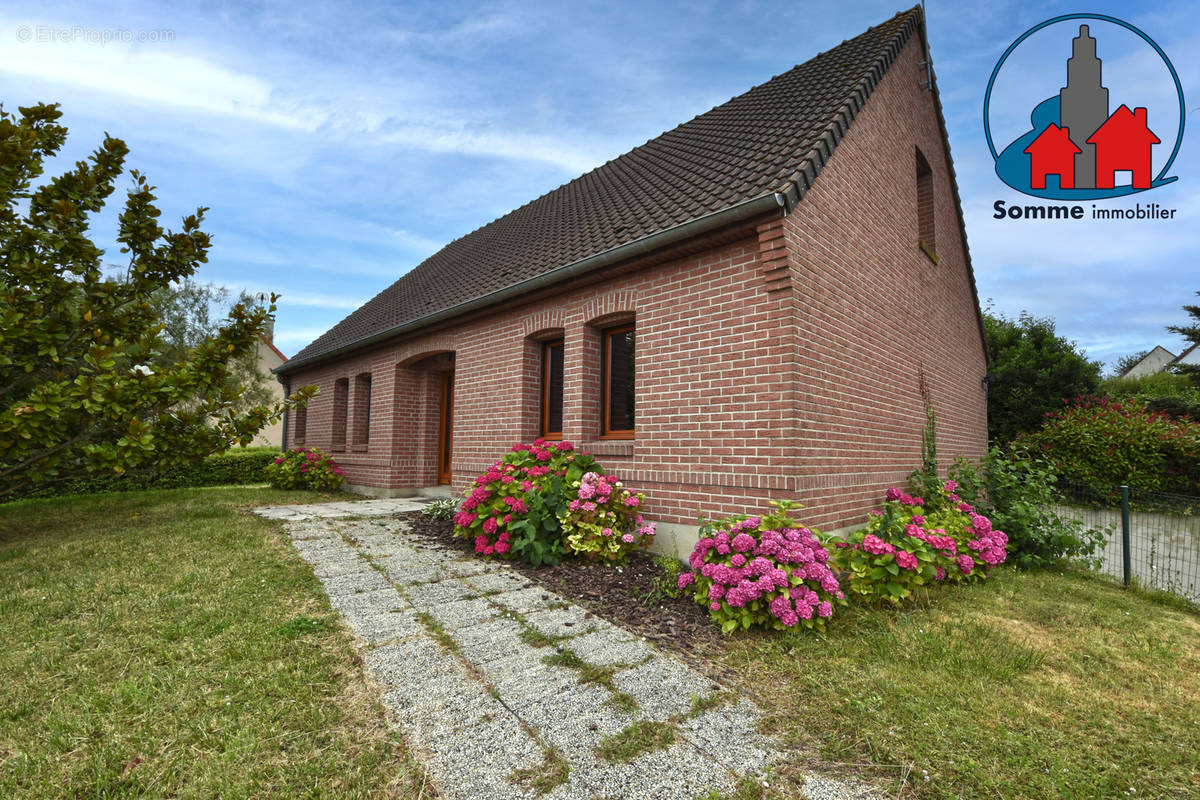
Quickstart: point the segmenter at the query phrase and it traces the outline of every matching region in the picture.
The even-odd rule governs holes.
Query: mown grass
[[[793,745],[815,747],[823,759],[852,773],[872,772],[899,795],[920,798],[1200,798],[1200,615],[1073,570],[1021,572],[1003,568],[986,583],[948,588],[923,605],[902,611],[838,609],[827,634],[750,635],[731,639],[722,657],[769,712],[765,727]]]
[[[273,524],[238,511],[247,506],[330,500],[336,496],[242,487],[151,491],[17,502],[0,508],[0,798],[216,797],[429,797],[423,776],[368,689],[348,634],[337,622],[315,578]]]

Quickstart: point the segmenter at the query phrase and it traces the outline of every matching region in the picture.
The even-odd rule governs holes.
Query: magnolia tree
[[[171,360],[161,358],[168,347],[154,299],[163,288],[187,280],[206,259],[210,238],[200,230],[205,208],[184,219],[178,232],[160,228],[153,187],[135,170],[119,222],[117,241],[127,259],[122,276],[105,275],[101,250],[87,236],[90,217],[100,211],[122,174],[127,148],[122,141],[108,136],[90,157],[59,177],[38,184],[44,161],[58,153],[67,136],[56,105],[36,105],[12,115],[0,108],[0,407],[0,498],[30,486],[81,477],[87,473],[128,471],[177,465],[250,441],[266,425],[278,420],[286,408],[306,403],[316,388],[307,386],[284,402],[240,409],[238,382],[230,380],[231,364],[252,350],[274,314],[276,296],[264,305],[236,304],[221,327]]]

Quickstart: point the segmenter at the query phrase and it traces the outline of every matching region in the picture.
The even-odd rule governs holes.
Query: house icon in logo
[[[1079,24],[1066,63],[1066,84],[1056,94],[1036,104],[1031,115],[1032,128],[1009,144],[1000,154],[995,153],[987,121],[988,105],[996,76],[1007,58],[1024,39],[1045,26],[1071,19],[1091,19],[1115,23],[1135,32],[1159,53],[1176,83],[1180,101],[1179,134],[1174,147],[1177,153],[1183,127],[1182,91],[1173,67],[1157,45],[1131,26],[1113,18],[1071,15],[1050,20],[1030,30],[1009,48],[996,67],[985,100],[985,127],[999,177],[1010,187],[1034,196],[1076,200],[1116,197],[1156,187],[1177,180],[1164,175],[1174,159],[1174,152],[1156,178],[1153,167],[1154,147],[1163,142],[1150,127],[1147,106],[1121,104],[1110,113],[1109,89],[1104,86],[1096,39],[1089,24]]]
[[[1089,25],[1081,25],[1078,36],[1073,41],[1072,56],[1067,62],[1067,85],[1059,93],[1059,123],[1051,122],[1023,152],[1030,155],[1031,170],[1030,187],[1036,189],[1045,189],[1048,175],[1058,176],[1060,189],[1113,189],[1117,171],[1132,172],[1131,185],[1137,189],[1149,189],[1151,184],[1151,146],[1162,142],[1147,126],[1147,109],[1141,106],[1132,112],[1123,104],[1110,117],[1108,113],[1108,91],[1101,83],[1101,61],[1096,54],[1096,40],[1090,36]]]

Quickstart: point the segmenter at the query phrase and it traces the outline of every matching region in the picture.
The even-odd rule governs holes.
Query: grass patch
[[[539,648],[552,645],[559,641],[559,637],[554,637],[546,635],[535,628],[527,624],[523,624],[522,629],[518,635],[524,642],[534,647]]]
[[[638,710],[640,706],[635,698],[627,693],[616,691],[612,695],[604,704],[612,708],[620,713],[628,714],[632,714]]]
[[[316,618],[301,615],[287,622],[275,629],[274,633],[287,639],[295,639],[309,634],[325,632],[336,626],[332,617]]]
[[[593,683],[610,690],[611,696],[603,703],[621,713],[631,714],[637,711],[639,707],[637,700],[629,694],[619,691],[613,682],[613,677],[617,671],[629,666],[625,664],[616,664],[605,666],[595,665],[583,660],[569,648],[561,648],[556,653],[543,657],[543,662],[549,665],[566,667],[580,672],[579,683]],[[526,624],[525,631],[535,630]],[[554,639],[546,643],[553,643]]]
[[[1139,797],[1175,798],[1200,796],[1200,730],[1196,710],[1200,705],[1200,616],[1080,572],[998,570],[989,581],[937,593],[935,602],[899,611],[838,609],[827,635],[750,633],[731,640],[719,658],[760,697],[768,730],[794,745],[817,747],[826,761],[850,765],[876,765],[875,774],[890,781],[892,791],[921,798],[1052,797],[1058,798]]]
[[[597,748],[597,755],[604,760],[613,763],[627,763],[645,753],[665,749],[675,743],[676,729],[674,724],[667,722],[640,720],[631,724],[617,733],[605,738]]]
[[[585,661],[568,648],[563,648],[553,654],[543,657],[542,661],[549,665],[566,667],[580,672],[579,683],[594,683],[615,692],[612,680],[615,673],[625,665],[598,666]]]
[[[461,652],[457,644],[451,636],[447,633],[439,622],[427,612],[421,611],[415,614],[415,616],[445,651],[462,658]]]
[[[367,686],[349,634],[336,624],[320,585],[273,523],[239,512],[252,505],[304,503],[333,499],[330,495],[243,487],[147,491],[6,503],[0,523],[0,610],[5,642],[0,651],[0,798],[155,797],[416,797],[425,792],[423,775]]]
[[[692,694],[690,708],[683,718],[693,718],[709,710],[737,702],[738,696],[733,691],[720,691],[712,694],[703,696]]]
[[[569,775],[569,764],[556,750],[546,746],[543,750],[543,761],[539,764],[532,767],[515,770],[511,773],[510,778],[513,782],[534,790],[538,796],[548,793],[558,786],[567,782]]]

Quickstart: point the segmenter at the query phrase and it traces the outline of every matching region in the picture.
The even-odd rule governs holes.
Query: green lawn
[[[339,626],[317,582],[274,525],[243,513],[245,506],[333,499],[252,487],[153,491],[31,501],[0,505],[0,798],[224,797],[429,797],[422,772],[383,719],[344,629]],[[765,710],[767,727],[796,752],[818,753],[826,768],[874,776],[901,796],[915,798],[1200,798],[1200,614],[1072,571],[1019,573],[1005,568],[986,583],[945,588],[924,604],[901,612],[839,608],[828,634],[751,634],[728,638],[710,657],[718,658]],[[793,756],[766,790],[750,782],[740,797],[797,798],[794,777],[807,765]]]
[[[873,774],[896,792],[919,798],[1200,798],[1200,615],[1078,572],[1021,572],[1003,568],[987,583],[947,588],[922,607],[901,611],[838,609],[827,636],[794,633],[735,637],[723,648],[721,657],[756,695],[769,715],[766,726],[792,744],[811,746],[836,769]]]
[[[222,797],[429,797],[422,772],[384,720],[381,708],[367,688],[348,633],[339,627],[319,584],[273,524],[243,513],[247,506],[330,500],[335,496],[254,488],[216,488],[153,491],[25,501],[0,507],[0,798]]]

